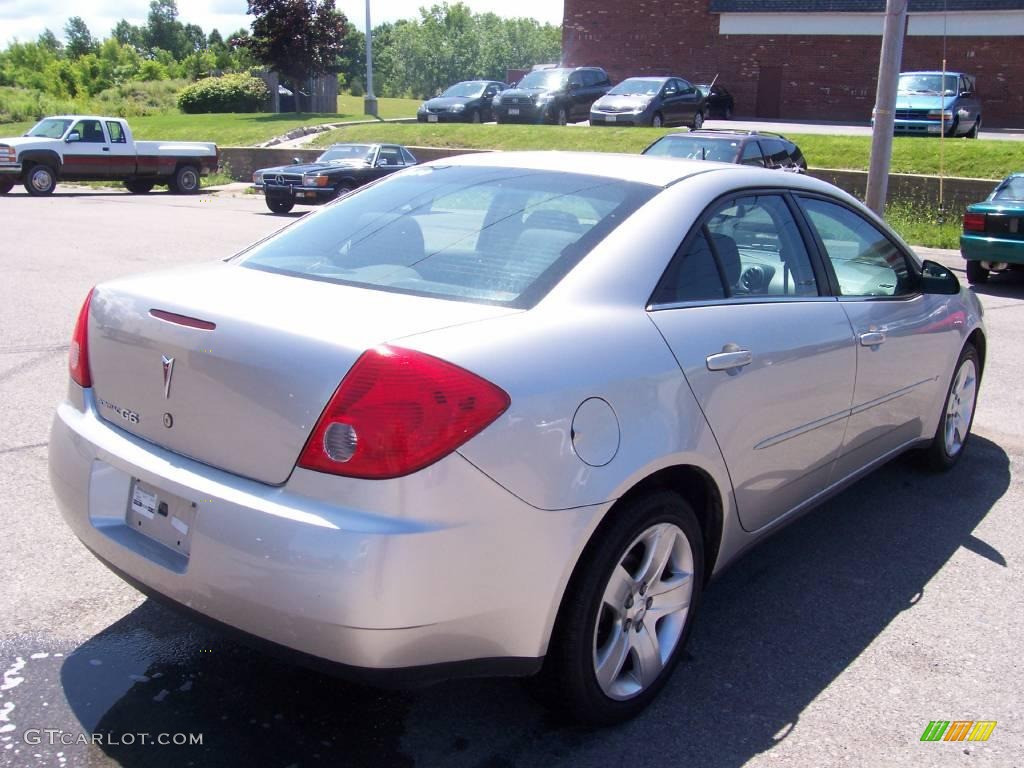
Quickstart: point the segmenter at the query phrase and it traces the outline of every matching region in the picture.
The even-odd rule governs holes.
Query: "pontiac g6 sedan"
[[[50,445],[51,480],[68,526],[98,558],[139,589],[309,661],[388,683],[484,674],[541,676],[550,697],[581,721],[607,724],[634,715],[658,693],[677,664],[708,580],[749,546],[890,458],[913,447],[939,470],[952,467],[967,445],[986,348],[980,305],[946,268],[920,260],[878,219],[848,195],[812,178],[729,165],[629,156],[546,153],[494,153],[437,160],[363,188],[225,261],[102,283],[85,300],[71,342],[69,391],[55,418]]]

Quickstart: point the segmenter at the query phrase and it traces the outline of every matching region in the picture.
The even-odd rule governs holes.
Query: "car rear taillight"
[[[963,230],[967,232],[981,232],[985,231],[986,225],[986,215],[978,213],[965,213],[963,217]]]
[[[368,479],[385,479],[409,474],[430,465],[450,453],[484,429],[508,408],[511,400],[505,391],[469,371],[424,353],[395,347],[383,346],[364,352],[344,378],[319,419],[299,458],[298,467],[335,474]]]
[[[72,336],[69,352],[69,372],[72,379],[83,388],[91,387],[91,377],[89,365],[88,346],[88,323],[91,301],[94,292],[94,288],[88,294],[80,310]]]

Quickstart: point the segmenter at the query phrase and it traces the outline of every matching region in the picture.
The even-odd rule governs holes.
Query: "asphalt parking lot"
[[[970,450],[953,473],[929,476],[905,458],[893,462],[760,546],[710,586],[685,659],[662,695],[642,717],[621,727],[596,732],[567,727],[535,705],[515,680],[460,681],[414,691],[384,692],[362,688],[271,659],[189,623],[135,592],[93,559],[60,521],[47,480],[47,440],[52,411],[65,392],[68,338],[82,299],[93,284],[117,275],[226,256],[297,217],[271,216],[260,198],[60,191],[51,198],[31,198],[17,190],[0,199],[0,399],[0,521],[4,541],[0,585],[0,764],[14,766],[457,766],[461,767],[662,765],[667,766],[1024,766],[1024,671],[1020,651],[1024,629],[1024,487],[1024,280],[998,280],[981,290],[989,332],[989,357]],[[921,743],[920,736],[930,720],[995,720],[999,724],[985,743]],[[201,737],[201,745],[150,744],[161,734]],[[933,254],[954,268],[963,266],[949,252]]]

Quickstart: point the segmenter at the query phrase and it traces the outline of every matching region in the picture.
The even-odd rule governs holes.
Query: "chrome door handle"
[[[886,336],[883,332],[873,331],[869,331],[859,335],[859,341],[862,346],[870,347],[880,345],[886,340]]]
[[[740,369],[750,364],[753,358],[752,351],[741,349],[736,344],[727,344],[720,353],[709,355],[706,359],[707,368],[711,371],[726,371],[732,374],[738,373]]]

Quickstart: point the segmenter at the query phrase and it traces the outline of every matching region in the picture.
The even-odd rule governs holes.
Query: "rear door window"
[[[106,125],[110,138],[110,143],[117,143],[121,144],[126,143],[126,138],[121,124],[115,121],[107,121]]]
[[[743,148],[740,160],[741,164],[750,166],[765,167],[765,161],[760,148],[756,141],[750,141]]]
[[[767,161],[768,168],[780,168],[789,167],[793,165],[792,159],[785,145],[782,141],[775,139],[760,139],[761,147]]]

